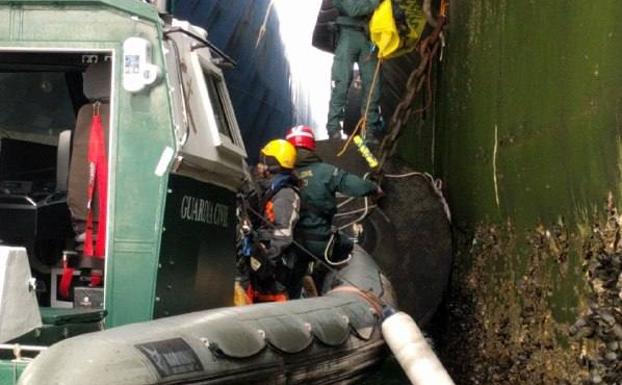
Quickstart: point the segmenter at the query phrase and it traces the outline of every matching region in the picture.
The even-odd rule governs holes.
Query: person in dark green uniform
[[[340,122],[344,121],[347,93],[353,77],[353,69],[354,63],[358,64],[361,79],[363,99],[361,109],[361,114],[365,113],[366,106],[378,59],[369,37],[368,24],[371,15],[379,4],[379,0],[333,0],[334,6],[338,9],[339,15],[336,20],[339,35],[334,57],[331,73],[332,88],[326,128],[331,139],[341,138],[341,127]],[[375,141],[383,133],[384,127],[380,114],[379,104],[380,92],[380,79],[376,79],[367,114],[367,124],[369,141]]]
[[[300,217],[295,230],[295,239],[317,257],[324,259],[327,263],[337,265],[348,258],[353,247],[352,241],[348,237],[333,234],[332,225],[333,218],[337,211],[336,192],[352,197],[377,196],[382,194],[381,188],[373,182],[356,176],[327,163],[323,162],[315,152],[315,141],[313,131],[310,127],[302,126],[291,127],[285,138],[297,148],[297,158],[295,166],[297,175],[301,182],[301,201]],[[309,254],[301,253],[300,258],[297,262],[295,276],[304,276],[306,267],[311,260]],[[300,278],[296,278],[295,282],[300,282]]]

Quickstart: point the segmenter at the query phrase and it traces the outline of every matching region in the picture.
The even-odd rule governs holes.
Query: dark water
[[[409,385],[410,383],[408,379],[399,365],[392,356],[384,362],[378,370],[374,372],[366,379],[358,384],[356,385]]]

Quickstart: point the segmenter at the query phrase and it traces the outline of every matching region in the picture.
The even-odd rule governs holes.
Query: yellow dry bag
[[[383,59],[388,59],[396,57],[412,51],[415,47],[422,33],[426,23],[425,17],[417,0],[383,0],[373,14],[369,24],[370,30],[370,39],[375,43],[378,48],[378,58]]]

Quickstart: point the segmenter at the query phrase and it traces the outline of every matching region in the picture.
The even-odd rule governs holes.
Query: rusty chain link
[[[376,178],[379,184],[383,176],[383,169],[387,161],[394,151],[396,147],[404,125],[408,122],[413,112],[417,113],[421,113],[431,106],[432,98],[431,76],[434,60],[438,52],[441,45],[443,28],[447,19],[443,16],[439,16],[433,32],[421,41],[418,51],[421,59],[419,65],[410,74],[406,84],[406,89],[401,101],[397,106],[391,118],[388,131],[380,146],[378,158],[380,163],[375,171]],[[428,95],[424,106],[415,110],[414,102],[421,89],[427,84]]]

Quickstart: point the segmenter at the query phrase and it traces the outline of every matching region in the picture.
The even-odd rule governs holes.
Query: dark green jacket
[[[296,230],[304,233],[327,234],[330,230],[333,218],[337,211],[336,191],[348,196],[357,197],[367,196],[375,192],[377,188],[374,183],[363,179],[322,161],[315,153],[299,147],[296,165],[296,171],[302,183],[301,190],[301,196],[302,200],[300,216]]]
[[[379,0],[333,0],[333,4],[338,10],[340,15],[336,21],[339,25],[355,27],[361,27],[366,28],[369,18],[379,4]]]

